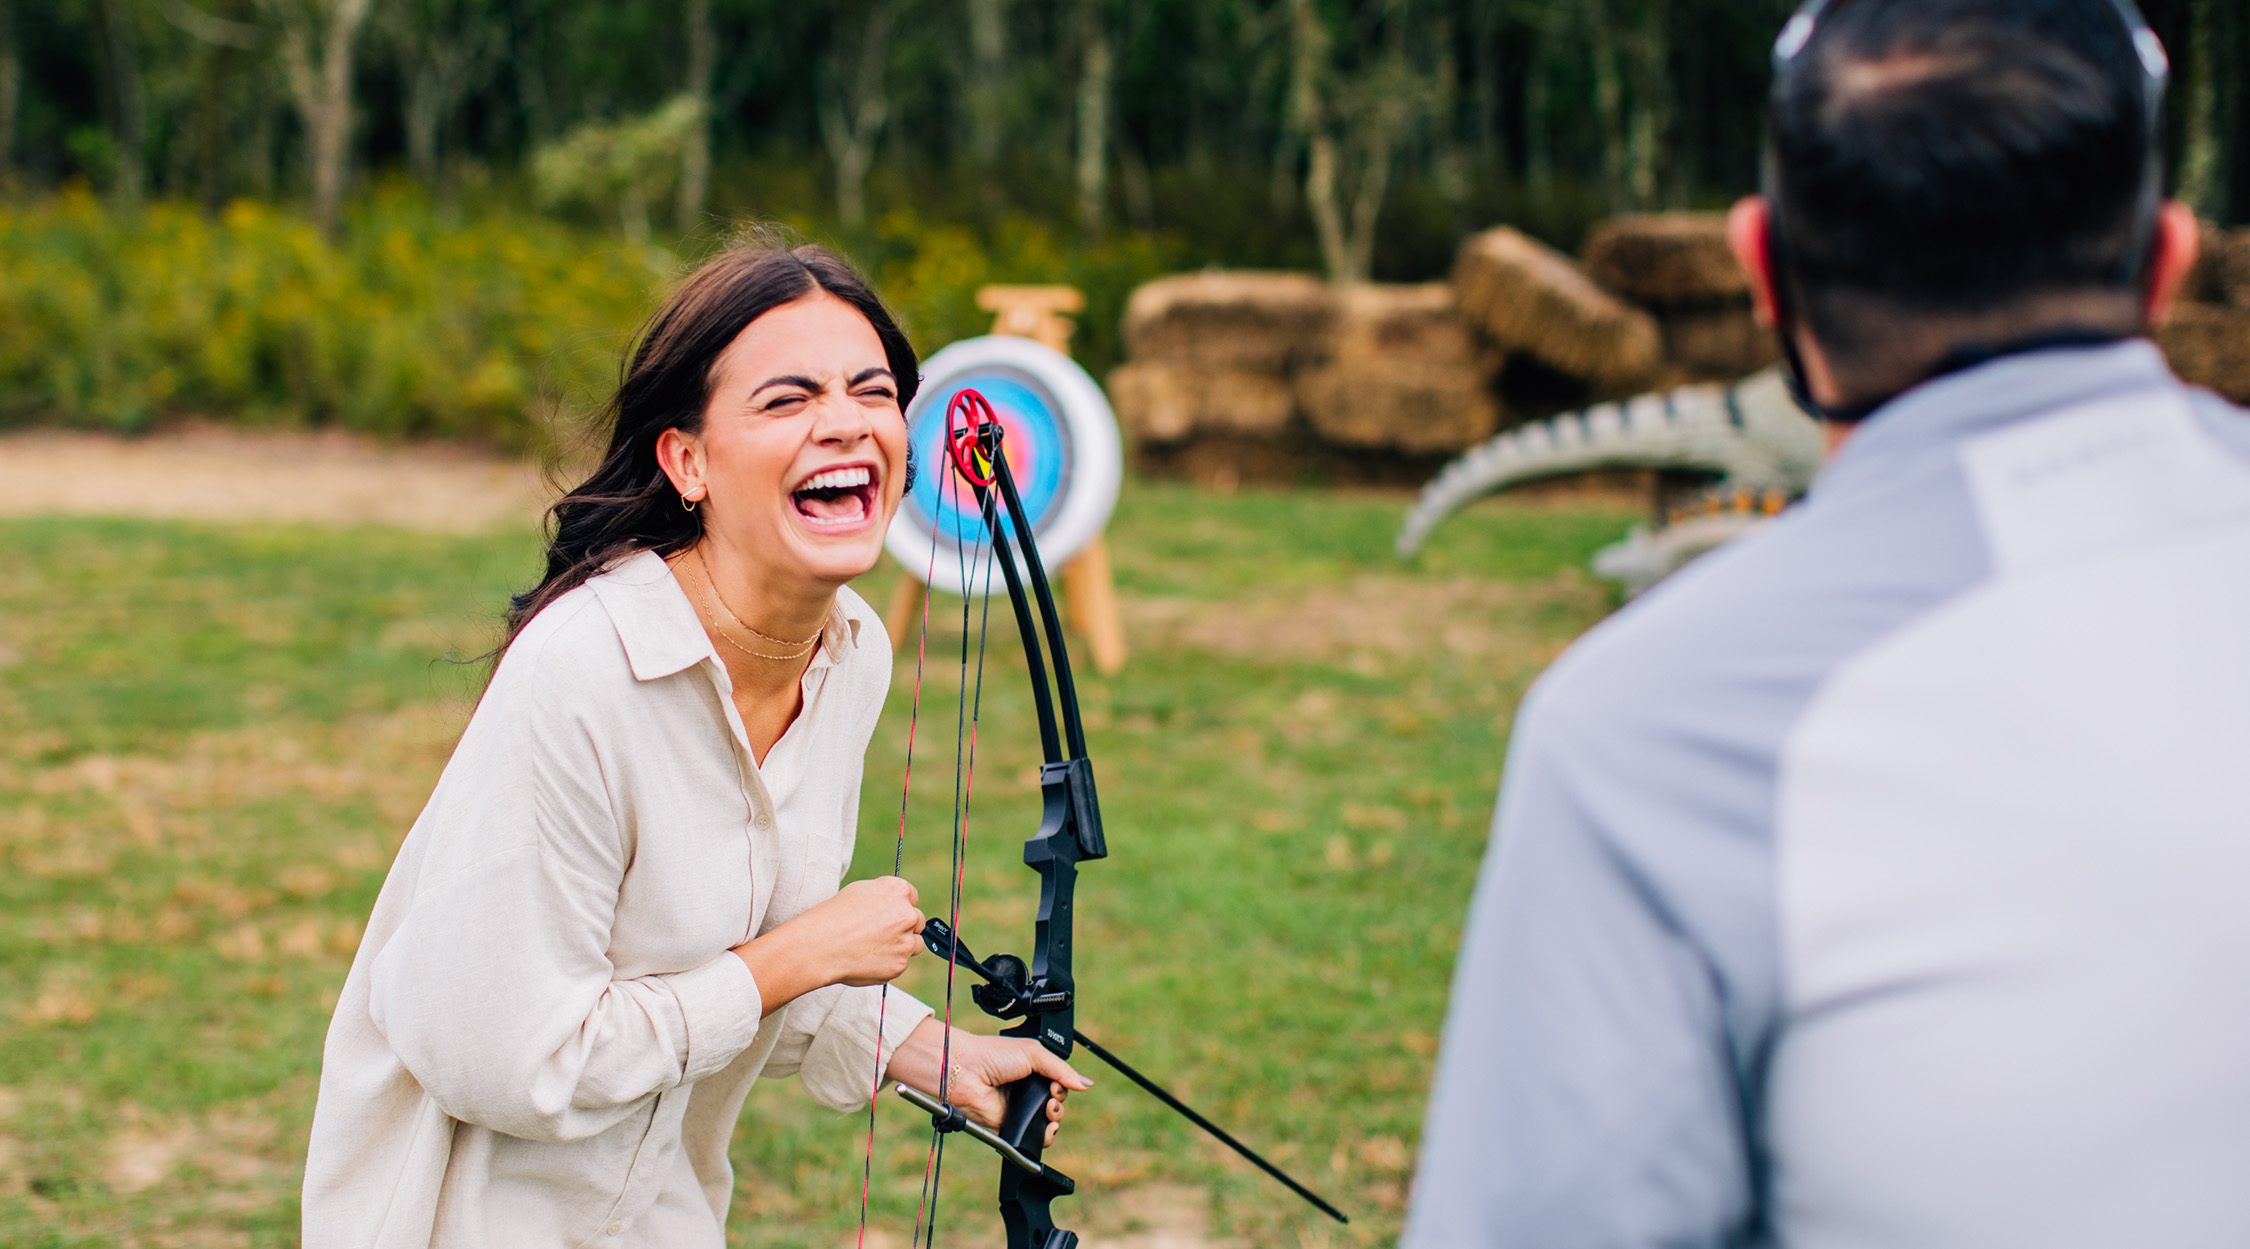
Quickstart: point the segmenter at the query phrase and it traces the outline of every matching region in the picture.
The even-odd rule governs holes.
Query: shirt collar
[[[2095,346],[2067,346],[2010,355],[1930,380],[1901,394],[1866,418],[1844,443],[1814,486],[1813,495],[1833,498],[1890,481],[1908,464],[1933,455],[1948,454],[1963,441],[2002,426],[2089,401],[2125,394],[2182,387],[2155,344],[2143,338]]]
[[[720,662],[694,606],[662,557],[646,549],[616,562],[588,583],[610,616],[636,679],[646,681],[673,675],[705,660]],[[833,603],[822,631],[822,643],[811,659],[811,669],[840,664],[849,650],[859,644],[859,622]]]

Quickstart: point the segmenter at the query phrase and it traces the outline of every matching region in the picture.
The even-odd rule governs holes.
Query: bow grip
[[[1034,1159],[1038,1158],[1044,1145],[1046,1120],[1044,1106],[1051,1096],[1050,1081],[1044,1076],[1036,1073],[1006,1086],[1007,1104],[996,1133],[1012,1146]]]

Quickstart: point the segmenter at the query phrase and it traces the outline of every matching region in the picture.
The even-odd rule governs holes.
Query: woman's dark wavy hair
[[[541,610],[621,557],[646,549],[665,556],[694,544],[702,535],[702,513],[684,510],[681,498],[656,461],[656,443],[667,428],[696,433],[704,420],[716,359],[745,327],[767,312],[821,290],[851,305],[867,319],[883,346],[903,412],[912,399],[919,381],[917,356],[903,331],[867,282],[844,260],[818,245],[791,246],[753,235],[709,259],[684,280],[640,331],[602,418],[610,430],[606,455],[590,476],[547,509],[546,572],[537,586],[512,598],[500,655]]]

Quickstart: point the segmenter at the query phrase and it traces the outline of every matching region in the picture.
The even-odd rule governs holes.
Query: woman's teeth
[[[867,485],[871,480],[871,474],[866,467],[847,467],[823,472],[808,480],[798,488],[799,492],[818,490],[843,489]]]
[[[810,523],[819,526],[847,525],[862,520],[871,513],[872,473],[865,467],[847,467],[823,472],[809,479],[792,494],[798,512]]]

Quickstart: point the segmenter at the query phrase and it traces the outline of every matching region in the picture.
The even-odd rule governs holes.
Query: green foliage
[[[990,283],[1060,283],[1078,287],[1088,298],[1072,343],[1074,356],[1099,378],[1124,357],[1120,328],[1126,299],[1134,287],[1180,265],[1183,248],[1175,239],[1131,234],[1088,245],[1051,223],[1027,216],[1008,216],[987,234],[962,225],[932,221],[903,208],[881,216],[863,239],[841,234],[836,241],[843,251],[864,266],[924,356],[951,342],[989,332],[994,315],[975,307],[976,289]]]
[[[180,204],[156,204],[136,213],[113,212],[81,190],[0,211],[0,415],[13,422],[37,421],[134,431],[164,416],[193,415],[257,425],[330,425],[382,435],[464,437],[522,448],[550,440],[542,412],[598,394],[614,376],[616,348],[648,307],[660,278],[620,245],[540,218],[496,213],[449,225],[415,193],[390,189],[358,204],[334,245],[293,212],[239,200],[213,221]]]
[[[334,426],[390,437],[454,437],[532,450],[563,442],[568,422],[606,399],[628,338],[683,266],[669,252],[529,214],[492,207],[449,218],[414,189],[394,184],[361,199],[332,245],[292,211],[240,200],[213,220],[173,202],[130,213],[110,209],[80,189],[0,211],[0,423],[54,423],[134,432],[179,416],[256,426]],[[1086,248],[1045,222],[1012,216],[988,233],[896,211],[861,236],[828,239],[868,270],[923,353],[989,329],[992,315],[975,308],[974,291],[987,282],[1071,282],[1089,294],[1077,353],[1098,375],[1122,355],[1117,326],[1131,287],[1179,263],[1176,243],[1134,234]]]
[[[628,239],[645,245],[650,237],[649,204],[674,184],[683,151],[694,128],[705,124],[705,106],[692,96],[680,94],[647,115],[613,123],[587,123],[536,151],[531,162],[534,182],[542,202],[550,206],[586,203],[607,209],[613,206]]]

